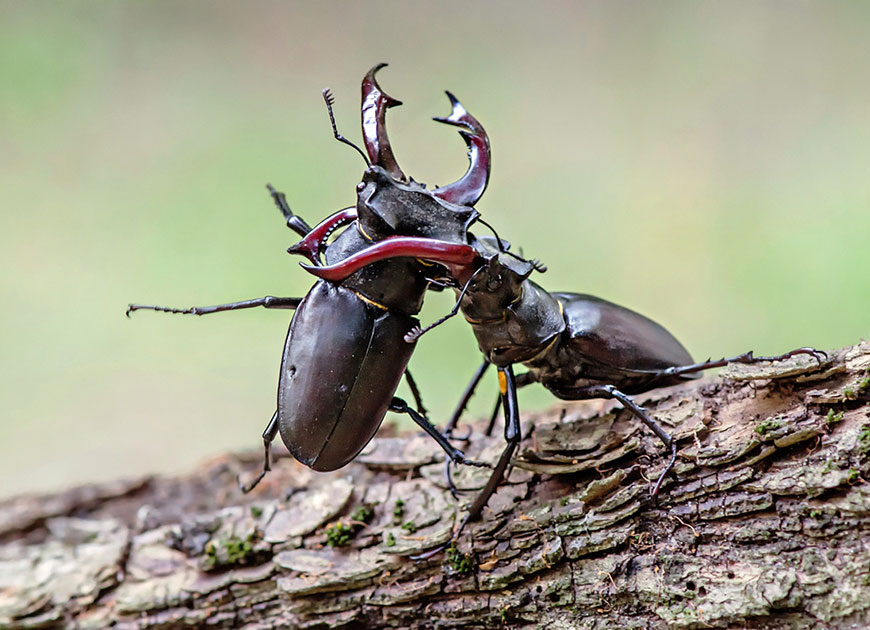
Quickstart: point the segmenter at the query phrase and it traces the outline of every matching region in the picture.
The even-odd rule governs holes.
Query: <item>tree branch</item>
[[[676,476],[666,481],[657,504],[649,502],[649,488],[665,461],[660,442],[627,413],[610,403],[562,403],[551,411],[524,416],[525,437],[508,483],[492,498],[481,522],[467,527],[457,549],[418,562],[407,557],[445,542],[464,512],[444,488],[442,454],[430,439],[419,435],[377,439],[355,463],[337,473],[317,474],[284,457],[254,492],[244,496],[236,489],[236,473],[254,474],[260,453],[226,456],[205,463],[187,477],[140,479],[75,488],[60,494],[12,498],[0,504],[0,628],[66,627],[119,629],[340,627],[439,628],[522,626],[565,628],[848,628],[870,621],[870,342],[838,352],[821,368],[804,356],[771,366],[734,366],[721,376],[636,397],[680,442]],[[475,459],[495,461],[503,441],[483,437],[478,426],[465,452]],[[457,485],[470,491],[483,485],[488,471],[459,466]]]

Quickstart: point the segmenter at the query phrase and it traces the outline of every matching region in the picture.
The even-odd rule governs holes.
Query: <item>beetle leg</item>
[[[449,437],[455,429],[469,401],[487,368],[491,364],[487,361],[484,362],[472,378],[463,395],[453,413],[445,429],[444,434]],[[502,396],[498,395],[490,419],[484,434],[487,436],[491,435],[499,412],[502,404]],[[529,371],[516,376],[515,382],[518,389],[534,381],[531,377]]]
[[[264,464],[263,469],[258,476],[247,484],[242,484],[240,477],[237,477],[237,482],[239,489],[246,494],[255,488],[263,478],[271,469],[271,445],[278,433],[278,423],[277,421],[278,411],[276,410],[263,433],[264,451]]]
[[[448,456],[445,460],[445,466],[444,470],[445,482],[447,487],[454,499],[458,501],[460,498],[460,494],[462,491],[457,488],[452,478],[452,461]]]
[[[423,404],[421,394],[415,380],[408,369],[406,367],[405,374],[406,381],[413,395],[418,412],[423,416],[427,416],[427,411]]]
[[[474,501],[467,516],[463,521],[456,535],[460,533],[466,522],[479,518],[484,507],[504,478],[505,471],[521,439],[521,432],[519,412],[517,398],[517,385],[512,366],[499,367],[499,383],[502,401],[505,412],[505,439],[507,443],[486,485]]]
[[[128,318],[131,312],[139,310],[151,310],[179,314],[203,315],[220,312],[258,307],[263,307],[269,309],[296,309],[304,298],[266,296],[265,297],[206,307],[192,307],[185,309],[181,309],[151,305],[129,304],[126,313]]]
[[[477,386],[490,365],[489,361],[484,361],[478,368],[466,388],[447,424],[443,433],[446,437],[451,438],[454,430]],[[448,488],[455,499],[459,499],[459,492],[452,480],[451,459],[445,458],[445,478]],[[460,439],[466,441],[470,438],[471,430],[469,426],[469,432],[467,436]]]
[[[453,462],[463,464],[479,467],[488,467],[488,464],[467,459],[462,451],[456,449],[442,433],[423,416],[407,405],[403,399],[394,396],[388,409],[398,413],[403,413],[407,414],[428,434],[438,443],[447,454]]]
[[[477,386],[490,365],[489,361],[484,361],[478,368],[467,386],[450,419],[447,424],[443,433],[447,437],[468,443],[472,430],[469,426],[467,435],[461,438],[453,438],[453,433],[467,405]],[[447,486],[454,498],[458,500],[460,491],[455,485],[452,478],[452,463],[450,458],[445,458],[445,466],[444,473]]]
[[[723,367],[732,363],[750,364],[760,362],[772,362],[781,361],[802,354],[810,355],[818,362],[819,368],[828,358],[827,354],[810,347],[796,349],[780,355],[772,356],[756,356],[750,351],[733,357],[720,359],[715,361],[709,360],[705,362],[684,366],[675,366],[662,370],[662,375],[671,376],[676,376],[698,372],[714,368]]]
[[[501,395],[499,395],[494,406],[491,416],[484,434],[488,437],[491,436],[502,404],[502,399]]]
[[[485,434],[487,436],[491,435],[502,404],[502,397],[499,395],[494,406]],[[516,375],[515,381],[517,390],[533,382],[529,372]]]
[[[304,220],[293,213],[286,199],[284,193],[277,191],[268,183],[266,186],[274,202],[285,218],[288,227],[296,231],[299,235],[304,237],[312,229]]]
[[[614,385],[591,385],[565,391],[571,400],[580,400],[596,398],[616,399],[625,408],[638,418],[655,433],[670,451],[670,458],[657,480],[651,493],[652,498],[656,497],[666,476],[673,468],[676,460],[677,450],[676,441],[650,417],[644,409],[635,403],[633,399],[619,390]]]
[[[451,436],[453,431],[456,427],[470,399],[473,395],[477,386],[490,365],[488,361],[484,360],[475,373],[466,388],[446,426],[444,432],[445,436]]]
[[[506,411],[505,434],[506,445],[489,479],[472,504],[468,513],[455,530],[448,542],[421,554],[411,556],[412,559],[419,560],[427,559],[444,550],[457,540],[467,523],[480,517],[483,508],[494,493],[504,478],[506,470],[521,439],[521,429],[516,390],[517,384],[511,365],[504,367],[499,367],[499,385],[504,407]]]

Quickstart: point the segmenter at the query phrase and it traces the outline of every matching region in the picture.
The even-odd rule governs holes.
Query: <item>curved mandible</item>
[[[462,105],[450,91],[446,92],[453,108],[449,117],[434,117],[433,120],[447,124],[465,128],[459,131],[468,148],[469,168],[463,177],[456,182],[432,191],[434,196],[451,203],[470,207],[478,201],[486,189],[490,175],[491,161],[490,145],[488,137],[483,127]]]
[[[380,89],[375,76],[378,70],[386,66],[386,63],[380,63],[372,68],[365,76],[362,81],[362,102],[361,106],[362,130],[365,146],[371,163],[382,167],[395,179],[399,181],[406,181],[406,177],[396,162],[388,137],[386,129],[386,110],[392,107],[401,105],[402,102],[391,97]]]
[[[328,217],[308,232],[306,236],[298,242],[287,249],[290,254],[302,255],[316,265],[320,265],[319,255],[325,242],[336,229],[357,219],[357,210],[353,208],[347,208]]]
[[[322,266],[311,266],[299,263],[305,270],[319,278],[335,282],[342,281],[360,269],[375,262],[392,258],[403,257],[418,258],[450,266],[466,266],[475,260],[477,254],[472,246],[427,238],[394,236],[387,238],[332,265]]]

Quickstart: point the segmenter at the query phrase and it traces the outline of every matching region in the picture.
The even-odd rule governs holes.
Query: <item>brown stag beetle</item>
[[[381,91],[375,76],[382,63],[367,73],[362,82],[362,128],[365,152],[338,133],[332,111],[333,100],[328,90],[323,92],[335,138],[354,147],[368,165],[358,186],[356,206],[338,211],[313,228],[292,212],[284,195],[267,186],[289,227],[303,238],[287,251],[305,257],[311,264],[302,266],[320,278],[304,298],[270,296],[214,306],[181,309],[131,303],[126,313],[141,310],[200,315],[257,307],[296,310],[285,343],[279,378],[277,408],[263,434],[265,457],[263,472],[241,489],[248,493],[270,469],[270,445],[279,432],[289,451],[300,461],[318,472],[339,469],[355,458],[375,434],[388,410],[407,414],[441,445],[452,462],[483,466],[467,459],[427,420],[418,389],[406,367],[414,346],[403,339],[419,327],[418,314],[427,288],[439,289],[451,280],[443,264],[469,264],[477,253],[468,243],[467,227],[479,217],[472,206],[484,192],[489,174],[488,148],[481,145],[480,138],[465,133],[471,166],[458,182],[431,191],[404,175],[394,157],[386,131],[386,110],[401,103]],[[394,395],[404,373],[417,402],[416,410]],[[448,93],[455,109],[462,106]]]

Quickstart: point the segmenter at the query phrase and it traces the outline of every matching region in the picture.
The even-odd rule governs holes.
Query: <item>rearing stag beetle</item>
[[[386,131],[386,110],[401,103],[381,91],[375,76],[382,63],[367,73],[362,82],[362,128],[366,154],[337,132],[332,111],[332,97],[327,89],[324,94],[335,138],[357,149],[368,165],[357,188],[357,206],[338,211],[313,228],[292,212],[283,194],[269,188],[289,227],[304,237],[287,251],[307,258],[311,264],[302,266],[320,278],[304,298],[271,296],[208,307],[181,309],[133,304],[126,311],[149,310],[200,315],[254,307],[296,309],[286,339],[279,378],[277,408],[263,434],[265,453],[264,469],[258,477],[241,488],[249,492],[270,468],[270,445],[279,432],[289,451],[300,461],[318,472],[339,469],[355,458],[375,434],[388,410],[408,414],[444,448],[451,461],[474,465],[426,419],[418,389],[406,368],[414,346],[403,339],[420,324],[414,315],[419,312],[427,288],[440,288],[449,278],[443,265],[469,263],[476,253],[467,243],[467,228],[479,215],[472,207],[485,188],[490,166],[476,158],[473,147],[469,171],[457,182],[433,191],[405,176],[395,160]],[[394,395],[404,372],[417,401],[416,411]],[[343,270],[339,279],[332,271],[339,264]],[[344,228],[333,240],[326,242],[339,228]]]

